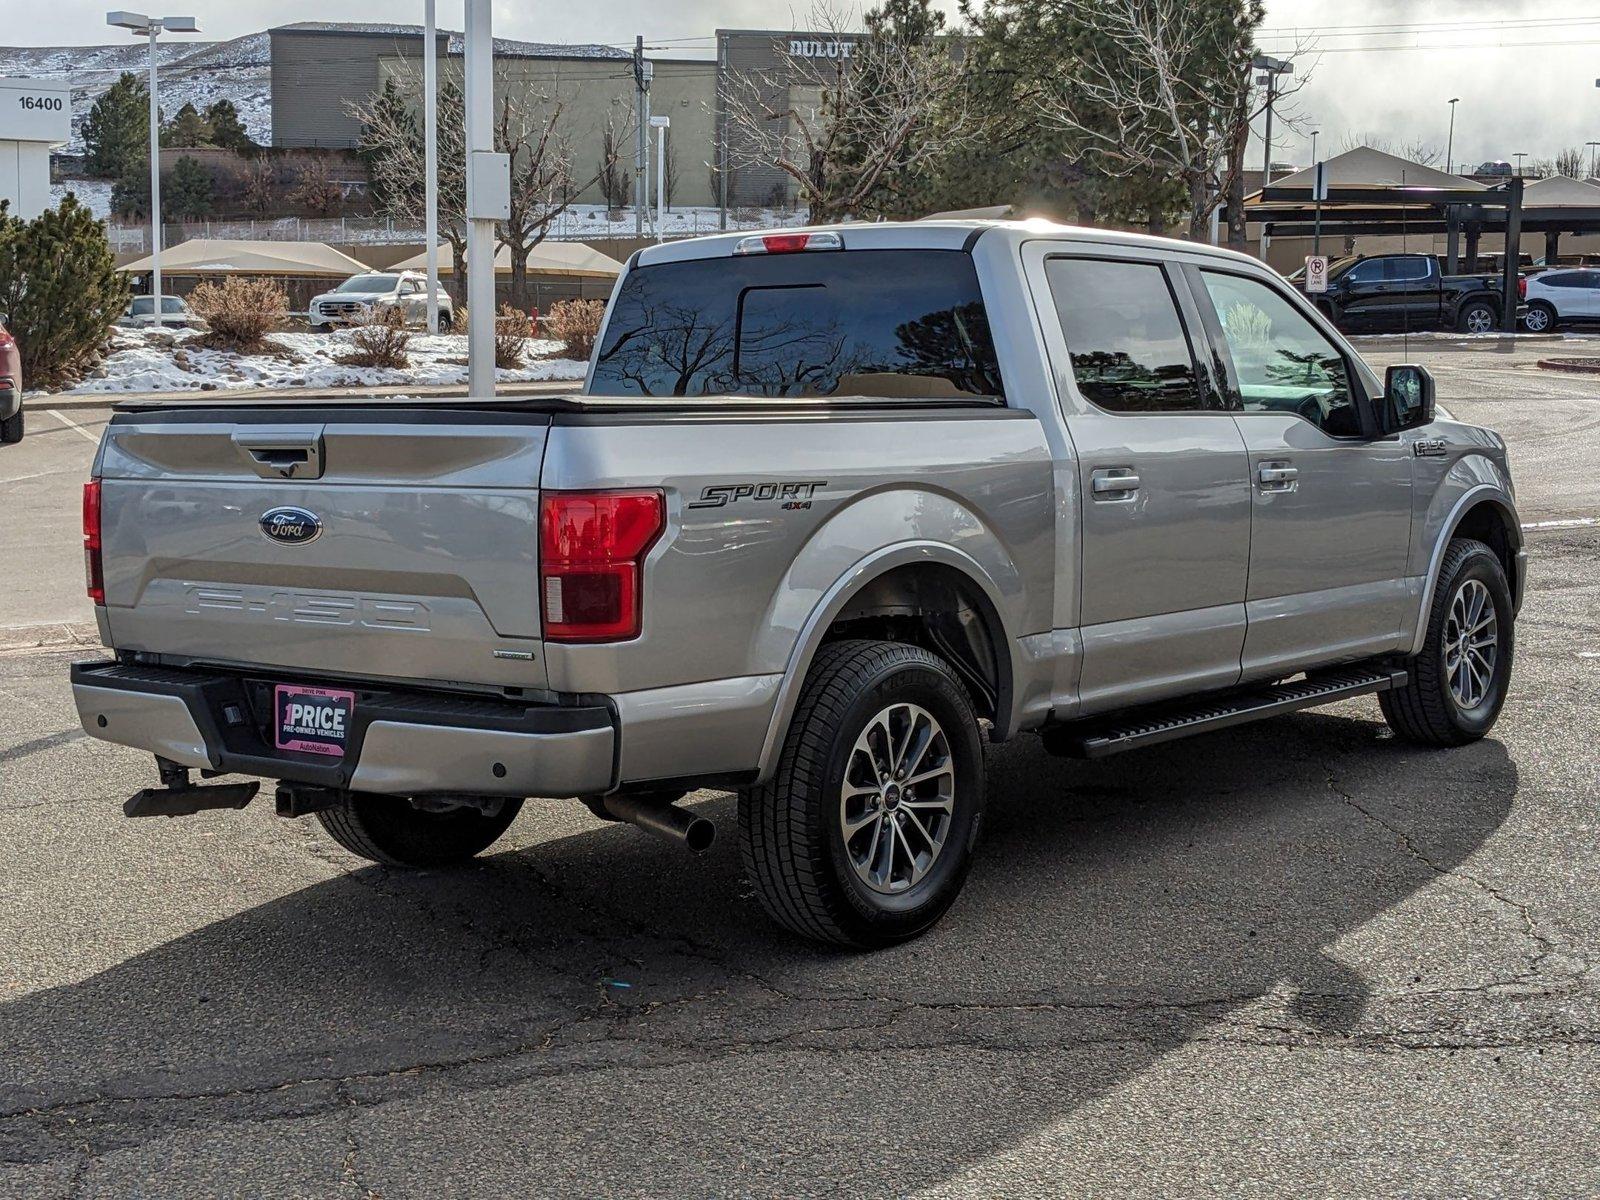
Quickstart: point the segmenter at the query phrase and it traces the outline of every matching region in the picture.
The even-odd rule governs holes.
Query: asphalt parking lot
[[[0,1197],[649,1195],[1478,1196],[1591,1197],[1600,1193],[1600,901],[1600,475],[1600,379],[1533,369],[1545,346],[1366,343],[1371,362],[1423,361],[1436,371],[1442,405],[1507,435],[1533,559],[1511,696],[1493,737],[1457,752],[1422,752],[1392,740],[1370,699],[1087,765],[1049,759],[1033,738],[992,750],[986,839],[964,895],[945,922],[916,944],[869,956],[824,951],[777,933],[740,876],[731,796],[697,795],[725,836],[699,860],[571,805],[532,802],[495,850],[463,871],[395,873],[346,856],[310,821],[279,821],[267,805],[179,820],[125,821],[120,802],[154,778],[147,758],[82,736],[64,680],[84,624],[76,494],[107,412],[39,405],[26,441],[0,457],[0,798]]]

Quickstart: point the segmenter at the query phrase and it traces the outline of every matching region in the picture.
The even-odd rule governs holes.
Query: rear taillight
[[[636,637],[641,631],[643,558],[665,528],[665,503],[660,491],[640,492],[546,492],[542,498],[540,547],[544,638],[559,642],[617,641]]]
[[[105,599],[102,559],[101,520],[101,482],[97,479],[92,479],[84,484],[82,514],[87,596],[97,605],[104,605]]]
[[[1528,280],[1526,276],[1519,276],[1518,281],[1518,294],[1519,300],[1525,300],[1527,295]]]

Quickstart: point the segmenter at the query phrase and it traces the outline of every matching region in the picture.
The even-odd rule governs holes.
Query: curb
[[[48,622],[42,623],[0,628],[0,654],[46,649],[56,649],[74,647],[101,647],[99,629],[94,623]]]
[[[1581,374],[1600,374],[1600,357],[1586,357],[1541,359],[1535,364],[1540,368],[1554,371]]]
[[[382,387],[297,389],[246,389],[170,392],[111,392],[56,395],[34,394],[25,396],[24,406],[35,411],[50,409],[103,409],[125,404],[170,404],[200,407],[243,406],[264,402],[329,401],[396,398],[439,399],[466,398],[469,392],[463,387],[445,386],[411,387],[395,385]],[[581,390],[582,379],[505,383],[496,386],[496,397],[560,395]]]

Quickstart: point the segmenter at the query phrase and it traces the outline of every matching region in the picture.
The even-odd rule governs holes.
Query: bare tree
[[[1584,147],[1573,146],[1562,150],[1556,156],[1554,162],[1554,174],[1576,179],[1586,178]]]
[[[593,175],[579,182],[573,175],[570,150],[560,133],[567,105],[559,96],[510,89],[499,99],[493,131],[495,149],[510,157],[510,216],[496,225],[496,245],[507,249],[510,260],[510,301],[524,310],[528,303],[527,258],[580,193],[602,181],[607,170],[615,168],[615,154],[609,142]],[[423,215],[423,143],[416,126],[392,105],[379,103],[382,94],[352,108],[362,123],[372,171],[391,214],[415,220]],[[440,81],[438,114],[439,226],[456,259],[451,295],[461,302],[465,284],[465,147],[464,108],[459,82],[451,77]],[[421,94],[413,79],[402,89],[410,98]]]
[[[1081,152],[1114,176],[1148,175],[1179,180],[1186,194],[1189,237],[1200,241],[1206,236],[1211,215],[1240,178],[1249,120],[1260,111],[1250,69],[1254,30],[1262,12],[1256,0],[1060,0],[1060,6],[1084,32],[1056,90],[1037,102],[1044,119],[1074,136]],[[1277,95],[1282,98],[1303,85],[1304,77]]]
[[[612,117],[608,114],[602,136],[602,145],[599,161],[598,184],[607,208],[613,210],[625,207],[632,193],[632,180],[626,171],[622,169],[619,151],[619,133]]]
[[[730,73],[725,86],[729,169],[774,168],[792,180],[799,201],[808,207],[813,221],[835,221],[864,213],[875,190],[897,177],[920,169],[977,134],[976,124],[967,119],[961,73],[945,38],[863,37],[847,32],[840,12],[824,7],[813,11],[814,40],[838,47],[832,56],[809,57],[783,52],[775,70]]]
[[[1365,147],[1393,155],[1424,166],[1433,166],[1444,158],[1444,149],[1438,145],[1420,137],[1401,144],[1384,135],[1371,131],[1346,133],[1342,141],[1342,150],[1347,151]],[[1450,170],[1450,164],[1444,162],[1441,169]]]

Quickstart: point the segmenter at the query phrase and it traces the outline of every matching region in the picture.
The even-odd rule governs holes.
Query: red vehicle
[[[14,444],[22,440],[24,424],[22,409],[22,381],[19,349],[15,340],[0,324],[0,444]]]

